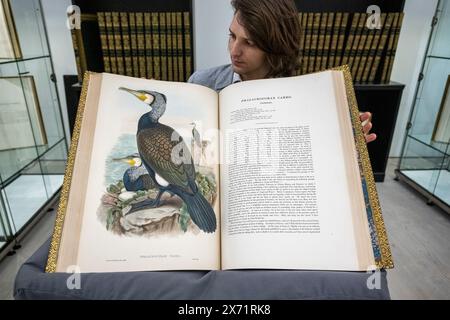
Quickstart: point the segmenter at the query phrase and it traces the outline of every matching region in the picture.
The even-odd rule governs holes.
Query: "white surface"
[[[63,179],[63,175],[22,175],[4,189],[7,198],[6,203],[12,216],[14,224],[16,230],[18,230],[29,220],[51,195],[62,185]]]
[[[401,172],[435,195],[445,202],[450,205],[450,172],[446,170],[412,170],[410,171],[404,170]]]

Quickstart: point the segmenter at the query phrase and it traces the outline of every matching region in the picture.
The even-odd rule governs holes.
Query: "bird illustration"
[[[192,125],[193,125],[192,132],[192,136],[195,143],[199,148],[203,148],[202,147],[201,141],[200,134],[196,128],[196,124],[197,123],[193,122],[189,124]]]
[[[119,161],[124,162],[131,166],[131,167],[126,170],[123,175],[123,181],[125,189],[128,191],[149,190],[157,187],[154,181],[153,181],[144,165],[143,165],[139,153],[134,153],[134,154],[121,158],[116,158],[112,161]]]
[[[140,117],[136,136],[139,155],[150,176],[157,186],[159,190],[157,197],[134,204],[129,213],[146,208],[158,207],[161,203],[161,197],[164,192],[172,193],[178,196],[184,201],[192,221],[204,232],[210,233],[216,231],[216,217],[213,208],[200,192],[195,181],[196,174],[194,164],[188,148],[180,135],[172,128],[159,122],[160,117],[165,113],[167,100],[165,95],[154,91],[136,90],[120,87],[119,89],[130,93],[150,107],[150,111]]]

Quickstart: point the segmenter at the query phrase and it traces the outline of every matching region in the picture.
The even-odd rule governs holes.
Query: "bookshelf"
[[[348,64],[352,72],[356,97],[361,111],[370,111],[373,115],[373,130],[377,135],[377,140],[367,145],[376,183],[384,181],[387,162],[391,145],[404,85],[390,80],[403,18],[404,0],[380,0],[376,1],[368,0],[311,1],[305,0],[295,0],[303,28],[302,41],[302,67],[299,73],[304,74],[323,70],[341,65]],[[372,13],[368,13],[368,7],[376,4],[380,9],[380,29],[368,29],[367,20]]]
[[[97,72],[107,72],[137,77],[153,78],[158,80],[177,81],[186,81],[193,71],[192,0],[154,0],[150,6],[145,2],[134,0],[125,2],[116,0],[111,1],[101,0],[97,1],[73,0],[73,4],[79,6],[81,10],[81,30],[73,30],[72,36],[77,59],[79,76],[87,70]]]

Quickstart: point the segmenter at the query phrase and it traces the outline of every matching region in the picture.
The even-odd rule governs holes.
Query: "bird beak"
[[[148,97],[140,92],[139,92],[135,90],[129,89],[124,87],[120,87],[119,90],[122,90],[127,92],[133,95],[139,99],[140,100],[144,102],[148,99]]]
[[[115,161],[119,161],[127,164],[131,166],[134,166],[134,161],[133,159],[125,158],[115,158],[111,160]]]

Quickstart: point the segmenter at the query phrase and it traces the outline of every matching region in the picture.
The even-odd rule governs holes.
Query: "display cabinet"
[[[0,248],[0,258],[6,254],[14,253],[13,248],[20,239],[38,218],[48,203],[55,197],[62,184],[67,152],[67,145],[51,56],[48,43],[40,0],[1,0],[0,23],[0,80]]]
[[[407,183],[425,196],[429,204],[437,204],[450,214],[450,83],[450,0],[440,0],[438,4],[431,31],[429,42],[420,77],[410,117],[398,169],[396,170],[397,178]]]

